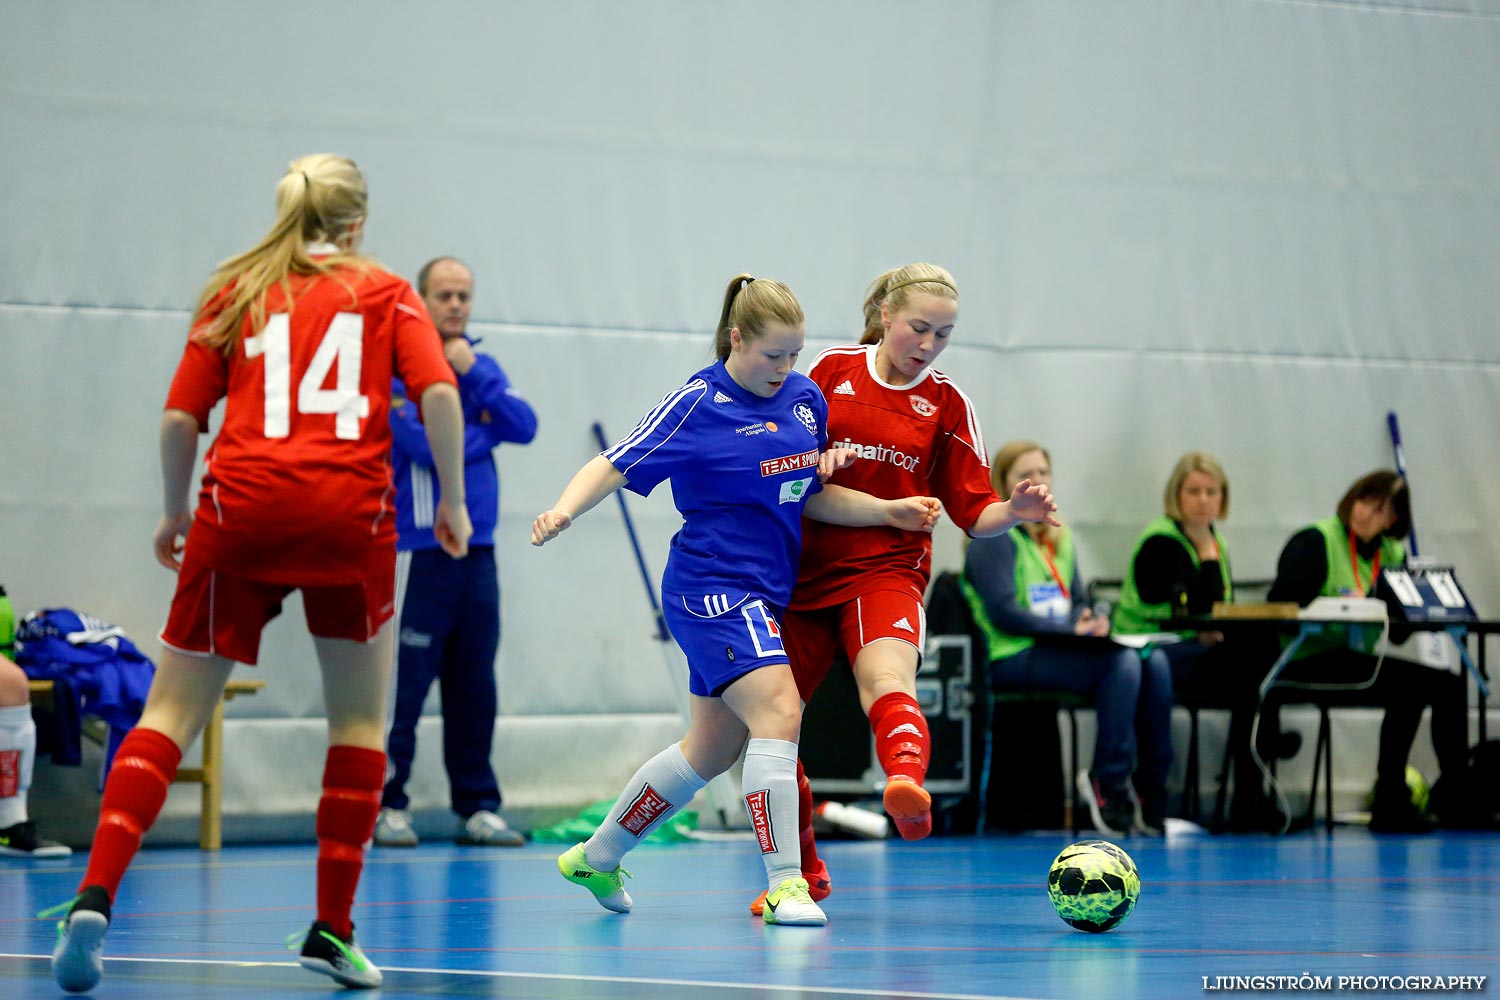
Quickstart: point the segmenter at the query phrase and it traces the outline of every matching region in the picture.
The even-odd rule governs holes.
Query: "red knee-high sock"
[[[87,869],[80,886],[99,885],[105,888],[112,903],[124,873],[138,850],[143,836],[157,818],[182,757],[182,751],[171,738],[158,731],[136,727],[128,733],[118,748],[104,789],[99,820],[91,849]]]
[[[386,756],[382,751],[346,745],[334,745],[328,749],[316,825],[318,842],[317,887],[318,920],[327,922],[337,935],[347,939],[352,933],[350,914],[363,865],[364,845],[373,836],[386,769]]]
[[[797,762],[798,811],[801,854],[801,866],[804,871],[814,870],[819,862],[813,828],[813,803],[812,790],[800,757]]]
[[[869,717],[875,740],[877,758],[888,776],[904,776],[919,784],[924,780],[927,771],[930,748],[930,733],[925,717],[914,697],[903,692],[894,692],[881,697],[872,705]]]

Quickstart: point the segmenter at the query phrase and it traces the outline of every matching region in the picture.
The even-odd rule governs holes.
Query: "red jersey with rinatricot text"
[[[829,482],[889,500],[915,495],[934,495],[944,503],[944,516],[967,532],[986,507],[1001,500],[991,486],[989,459],[971,400],[945,375],[929,367],[913,383],[897,387],[879,379],[874,372],[876,344],[829,348],[816,358],[808,375],[821,388],[829,404],[828,448],[849,447],[861,453],[851,466],[835,473]],[[914,590],[919,597],[925,592],[931,569],[931,535],[885,527],[847,527],[806,520],[799,576],[791,607],[797,609],[827,608],[877,590]]]
[[[221,398],[226,399],[222,429],[206,455],[200,502],[187,541],[214,569],[249,578],[293,585],[328,585],[362,581],[375,551],[395,544],[389,405],[392,376],[403,379],[414,401],[434,382],[456,383],[436,330],[420,298],[406,280],[375,267],[342,266],[326,275],[289,277],[291,307],[280,285],[266,292],[266,326],[253,337],[248,312],[241,339],[228,357],[190,335],[165,406],[190,413],[206,433],[210,412]],[[228,301],[226,292],[209,305],[195,322],[195,334]]]

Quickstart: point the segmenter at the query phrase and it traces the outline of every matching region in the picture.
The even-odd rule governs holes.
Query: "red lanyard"
[[[1050,538],[1043,538],[1043,555],[1054,579],[1057,583],[1064,598],[1070,599],[1070,593],[1069,588],[1062,578],[1054,561],[1054,547]]]
[[[1354,533],[1350,532],[1349,537],[1349,545],[1352,571],[1356,585],[1357,593],[1363,595],[1367,593],[1360,576],[1359,564]],[[1372,565],[1371,586],[1374,585],[1375,578],[1379,576],[1381,563],[1379,550],[1377,549]]]

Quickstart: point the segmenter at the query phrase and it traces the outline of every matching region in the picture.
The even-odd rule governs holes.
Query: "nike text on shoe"
[[[767,895],[762,916],[765,923],[798,926],[824,926],[827,922],[827,916],[812,899],[807,881],[801,877],[784,880]]]
[[[932,833],[931,796],[920,784],[905,776],[890,775],[883,794],[883,805],[903,839],[910,841],[923,839]]]
[[[633,905],[632,899],[623,887],[623,879],[630,876],[629,872],[619,867],[609,872],[598,871],[587,863],[584,843],[579,843],[558,857],[558,868],[564,878],[589,890],[603,908],[621,913],[628,913]]]
[[[101,979],[103,943],[110,919],[110,905],[107,892],[102,886],[90,885],[82,890],[66,916],[58,925],[58,937],[52,957],[52,967],[54,978],[59,987],[69,992],[82,993],[93,989]]]
[[[383,978],[381,971],[369,961],[355,942],[352,926],[348,940],[339,937],[328,923],[316,920],[308,931],[299,955],[299,964],[305,968],[330,977],[346,987],[370,989],[382,986]]]
[[[831,882],[825,862],[820,857],[815,870],[803,870],[802,877],[808,883],[810,898],[815,902],[819,902],[827,898],[831,893]],[[750,905],[750,912],[756,916],[762,916],[769,890],[759,895]]]

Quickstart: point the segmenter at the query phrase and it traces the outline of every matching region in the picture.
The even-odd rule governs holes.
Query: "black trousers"
[[[1425,708],[1432,707],[1431,738],[1442,773],[1461,777],[1466,771],[1468,754],[1467,696],[1466,676],[1387,656],[1376,671],[1377,657],[1347,649],[1334,649],[1290,663],[1267,696],[1262,708],[1257,747],[1264,759],[1279,730],[1279,708],[1283,704],[1304,703],[1384,708],[1380,734],[1376,792],[1377,802],[1389,795],[1393,801],[1408,798],[1404,770]],[[1335,685],[1329,688],[1297,689],[1297,685]]]

